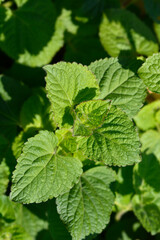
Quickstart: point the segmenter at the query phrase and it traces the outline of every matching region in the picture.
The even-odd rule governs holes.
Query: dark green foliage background
[[[75,62],[87,65],[94,61],[108,57],[117,57],[124,69],[130,69],[135,73],[149,55],[159,52],[160,32],[160,0],[154,0],[37,0],[0,0],[0,7],[0,134],[0,204],[2,204],[1,198],[4,197],[3,201],[9,201],[6,196],[10,195],[12,180],[12,174],[16,165],[16,159],[20,156],[24,142],[29,138],[35,135],[41,130],[55,131],[57,127],[50,113],[50,102],[46,96],[45,85],[45,72],[42,67],[47,64],[53,64],[60,61]],[[154,123],[149,128],[141,127],[146,125],[141,116],[136,115],[134,124],[138,127],[142,145],[142,162],[135,166],[119,167],[111,167],[117,172],[117,181],[110,185],[116,198],[110,222],[100,235],[91,235],[84,239],[107,240],[131,240],[138,239],[143,240],[160,239],[160,228],[153,229],[146,224],[145,213],[145,206],[152,216],[152,211],[156,206],[155,198],[160,202],[160,183],[159,179],[160,167],[159,159],[160,145],[159,141],[160,121],[158,117],[154,119]],[[4,214],[0,205],[0,240],[10,239],[17,240],[68,240],[72,239],[57,212],[55,198],[44,203],[24,205],[16,203],[8,210],[9,216]],[[160,99],[160,95],[152,92],[147,92],[147,96],[144,102],[144,107],[155,101]],[[144,206],[144,212],[137,211],[138,207],[148,200],[151,191],[153,195],[153,205]],[[147,146],[145,135],[148,131],[156,131],[150,134],[150,142],[154,141],[156,135],[158,139],[154,146]],[[95,162],[84,160],[82,169],[87,170],[95,166]],[[152,219],[154,226],[154,220],[160,225],[160,207],[156,217]],[[61,145],[68,151],[68,143],[61,141]],[[124,37],[119,27],[115,26],[117,22],[125,32]],[[142,115],[149,119],[148,110]],[[147,187],[143,186],[143,180],[148,183]],[[137,33],[136,38],[131,30]],[[151,160],[156,165],[152,167]],[[10,236],[5,233],[10,231]],[[9,202],[6,207],[10,207]]]

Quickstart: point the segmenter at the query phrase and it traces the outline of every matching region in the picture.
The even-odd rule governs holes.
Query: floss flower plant
[[[86,0],[77,2],[71,1],[10,0],[12,1],[0,1],[0,55],[2,60],[0,66],[1,73],[0,78],[0,240],[102,240],[160,239],[160,176],[160,77],[159,70],[160,66],[159,39],[160,32],[159,23],[159,1],[106,1]]]

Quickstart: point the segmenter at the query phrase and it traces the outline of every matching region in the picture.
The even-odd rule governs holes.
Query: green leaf
[[[15,214],[12,202],[10,200],[7,196],[2,195],[1,197],[0,195],[0,217],[4,218],[5,220],[14,221],[15,219]]]
[[[10,142],[14,136],[15,136],[16,132],[17,125],[19,125],[19,112],[22,105],[24,101],[25,101],[29,94],[29,90],[26,86],[19,82],[11,78],[1,75],[0,78],[0,131]]]
[[[17,6],[19,7],[25,4],[28,0],[14,0]]]
[[[88,136],[94,133],[93,132],[93,131],[102,126],[103,123],[106,117],[108,110],[109,112],[110,105],[107,101],[103,101],[97,100],[99,101],[92,101],[85,102],[78,105],[75,111],[76,113],[76,120],[74,124],[74,135],[81,136]]]
[[[109,1],[101,0],[88,0],[84,1],[84,2],[82,6],[82,10],[83,8],[84,13],[92,19],[98,17],[100,17],[104,9],[108,8],[119,7],[120,7],[120,4],[118,0],[107,0]]]
[[[17,226],[21,227],[22,230],[27,233],[30,238],[30,239],[34,240],[38,232],[39,232],[44,229],[47,229],[48,225],[48,223],[40,218],[38,217],[25,207],[21,204],[12,202],[7,196],[0,196],[0,216],[2,216],[8,224],[5,225],[8,226],[8,229],[14,227],[12,226]],[[8,230],[4,227],[1,229],[7,232]],[[1,230],[0,232],[1,234]]]
[[[7,226],[2,229],[2,231],[0,231],[0,240],[8,239],[11,240],[33,240],[33,239],[21,226],[14,224]]]
[[[29,0],[26,2],[22,2],[18,1],[19,8],[13,11],[8,8],[1,7],[0,9],[1,15],[4,15],[2,23],[0,27],[0,48],[9,56],[14,59],[18,62],[25,65],[34,67],[37,66],[42,66],[50,62],[53,57],[57,52],[64,44],[64,33],[66,30],[70,32],[75,32],[76,28],[71,21],[71,11],[63,9],[60,15],[58,16],[57,12],[51,0],[46,0],[45,2],[42,0]]]
[[[132,180],[133,172],[133,166],[128,166],[124,168],[119,168],[117,174],[117,179],[115,191],[116,193],[115,206],[117,211],[116,218],[118,220],[120,220],[122,216],[125,212],[130,211],[132,207],[131,206],[131,199],[134,192]]]
[[[144,131],[146,131],[146,130],[155,128],[157,125],[157,118],[156,118],[158,111],[159,113],[160,107],[160,101],[158,100],[156,101],[155,101],[147,105],[142,108],[134,119],[136,123],[137,126]]]
[[[29,93],[29,89],[23,83],[16,81],[16,80],[4,75],[0,75],[0,95],[3,101],[6,101],[8,105],[8,107],[13,108],[14,108],[15,115],[16,114],[17,114],[24,100],[28,97]],[[17,96],[18,94],[18,98]]]
[[[128,68],[127,68],[121,64],[119,59],[117,58],[107,58],[96,61],[90,64],[89,69],[95,74],[97,79],[98,79],[100,90],[100,94],[97,99],[108,99],[112,100],[112,104],[117,106],[121,108],[123,110],[127,112],[131,117],[135,115],[139,110],[142,106],[143,103],[146,96],[146,93],[145,86],[142,80],[138,78],[134,72]]]
[[[79,177],[82,172],[82,165],[79,160],[72,157],[68,157],[62,156],[56,153],[56,148],[58,140],[54,133],[46,131],[39,131],[41,132],[34,137],[29,139],[23,148],[23,152],[18,161],[16,169],[13,175],[13,184],[11,194],[11,198],[15,201],[26,203],[31,203],[35,202],[38,203],[44,201],[46,201],[51,198],[56,197],[61,194],[70,189],[77,181]]]
[[[149,89],[150,90],[154,92],[160,93],[160,69],[159,71],[160,65],[160,53],[157,53],[152,56],[147,58],[143,65],[139,68],[138,73],[140,77],[144,82]]]
[[[124,9],[113,9],[106,11],[103,15],[102,21],[100,25],[100,31],[99,33],[101,42],[106,51],[112,56],[115,57],[119,55],[122,51],[127,51],[129,50],[139,54],[149,56],[157,52],[159,48],[156,39],[151,31],[136,15],[129,11]]]
[[[76,138],[71,135],[73,135],[72,130],[72,129],[69,130],[64,128],[62,129],[60,129],[55,132],[56,136],[58,137],[60,149],[59,151],[65,155],[67,154],[72,155],[72,153],[78,152],[77,151],[77,145]]]
[[[105,167],[96,167],[89,170],[82,175],[80,181],[68,192],[57,198],[57,208],[61,218],[68,227],[68,229],[72,236],[72,240],[79,240],[83,239],[90,234],[96,233],[100,233],[106,226],[108,224],[114,201],[114,196],[109,187],[111,182],[115,181],[115,174],[112,170]]]
[[[99,28],[99,23],[96,22],[92,20],[90,20],[86,18],[76,18],[76,23],[78,27],[77,33],[73,35],[73,34],[66,37],[66,46],[64,56],[64,60],[66,61],[73,62],[73,61],[87,65],[89,64],[96,59],[98,59],[106,57],[106,53],[101,44],[99,40],[98,34]],[[72,5],[73,6],[74,2]]]
[[[152,153],[160,160],[160,133],[154,130],[148,130],[148,131],[144,133],[141,137],[142,149],[142,151],[146,151],[148,155]]]
[[[22,152],[23,147],[24,143],[28,140],[28,138],[32,137],[38,132],[34,129],[30,128],[26,131],[21,131],[18,136],[16,136],[12,144],[12,150],[13,154],[16,159],[19,158]]]
[[[0,195],[4,194],[6,192],[9,181],[9,173],[10,175],[9,169],[4,160],[0,165]]]
[[[73,124],[73,120],[70,112],[74,106],[82,101],[89,100],[95,97],[98,86],[95,76],[88,70],[86,66],[82,66],[81,64],[61,62],[53,65],[44,66],[44,68],[47,72],[46,81],[47,83],[46,88],[48,93],[48,97],[52,105],[52,109],[54,113],[55,119],[60,125],[67,123]]]
[[[160,23],[155,22],[154,21],[154,26],[153,24],[154,30],[155,31],[159,44],[160,42]],[[160,17],[159,20],[158,22],[160,21]]]
[[[155,117],[157,124],[157,130],[159,128],[160,122],[160,111],[157,111],[155,115]]]
[[[11,148],[11,144],[10,144],[7,149],[7,152],[6,150],[3,158],[3,162],[4,160],[6,164],[9,168],[10,173],[12,173],[14,171],[16,164],[16,160],[14,156]],[[11,177],[10,175],[9,177]]]
[[[15,204],[14,202],[14,208],[16,220],[16,224],[22,227],[23,227],[26,232],[27,233],[33,238],[31,239],[35,239],[38,233],[39,232],[43,230],[43,229],[47,229],[48,225],[48,223],[40,218],[30,211],[25,207],[21,204]]]
[[[52,118],[51,120],[50,109],[50,104],[43,89],[42,89],[32,96],[23,104],[20,114],[20,118],[21,124],[23,128],[25,131],[30,128],[41,129],[51,130],[53,131],[55,127],[55,123],[54,122]]]
[[[148,239],[149,236],[148,235],[144,229],[135,217],[130,213],[131,214],[126,214],[119,220],[121,221],[115,221],[108,227],[106,232],[106,236],[105,240],[111,239],[118,240],[141,240]]]
[[[136,194],[133,199],[133,209],[135,214],[145,229],[153,235],[160,232],[160,224],[159,226],[160,218],[160,183],[159,185],[160,180],[160,176],[159,172],[160,168],[160,161],[155,158],[154,155],[143,155],[143,158],[141,163],[135,166],[134,171],[134,185],[136,192]]]
[[[78,142],[78,146],[85,156],[89,158],[90,160],[101,161],[108,165],[124,166],[133,164],[140,161],[140,157],[139,155],[140,149],[140,145],[138,135],[133,123],[123,111],[113,106],[109,110],[109,105],[106,104],[106,115],[102,122],[100,126],[96,126],[89,129],[91,131],[85,132],[80,132],[79,129],[84,124],[83,130],[88,128],[88,122],[92,122],[93,118],[95,121],[95,115],[96,111],[93,107],[97,106],[97,112],[100,110],[99,106],[103,107],[103,113],[104,111],[104,101],[98,100],[92,101],[84,102],[77,106],[76,110],[77,116],[75,123],[76,129],[73,131],[78,131],[79,135],[77,142]],[[99,117],[97,117],[98,121],[99,124]],[[87,121],[83,120],[87,118]]]

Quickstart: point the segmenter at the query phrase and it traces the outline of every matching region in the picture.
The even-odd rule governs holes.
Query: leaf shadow
[[[4,41],[0,42],[5,50],[7,48],[12,49],[11,57],[14,52],[14,59],[18,59],[21,54],[28,53],[35,56],[41,52],[51,39],[53,35],[55,28],[55,23],[57,16],[57,14],[51,2],[47,1],[44,6],[43,1],[28,1],[18,8],[12,11],[12,16],[8,18],[3,17],[3,27],[2,32],[4,36]],[[10,29],[10,33],[8,36],[8,29]],[[11,38],[9,41],[9,37]]]
[[[144,181],[150,186],[153,187],[156,192],[160,192],[160,161],[152,154],[147,155],[145,152],[142,156],[142,162],[139,163],[138,168],[138,174],[136,179],[135,177],[135,184],[138,186],[140,186],[143,180]]]

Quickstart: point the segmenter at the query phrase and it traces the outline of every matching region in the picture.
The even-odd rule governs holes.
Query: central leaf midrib
[[[105,94],[105,97],[103,98],[105,98],[109,95],[113,93],[117,88],[119,88],[132,77],[135,77],[133,76],[129,77],[129,71],[127,72],[128,76],[124,81],[120,83],[121,84],[117,86],[110,91],[109,90],[107,94]],[[104,80],[106,73],[109,69],[109,67],[104,73],[104,74],[100,82],[100,84],[102,80]],[[116,71],[112,73],[112,76],[110,82],[111,84],[111,80],[113,79],[113,74],[116,74],[114,73],[120,69],[122,68],[120,66],[117,70],[116,68]],[[102,89],[100,86],[101,93],[100,96],[102,95],[102,92],[104,88],[104,84]],[[114,62],[113,64],[109,65],[111,66],[115,64]],[[123,70],[122,71],[123,73]]]
[[[70,104],[71,107],[72,105],[72,99],[70,99],[67,93],[63,87],[62,86],[59,80],[58,82],[56,79],[56,76],[55,79],[57,83],[57,85],[59,85],[66,96],[66,97]]]

